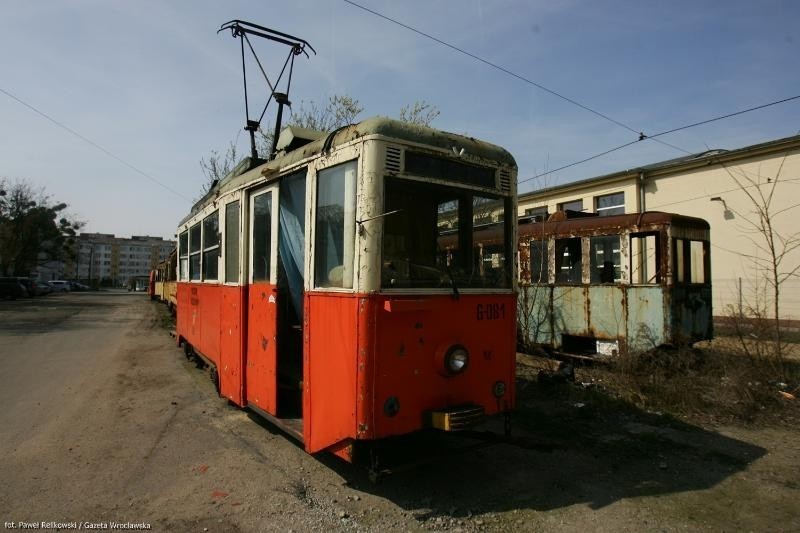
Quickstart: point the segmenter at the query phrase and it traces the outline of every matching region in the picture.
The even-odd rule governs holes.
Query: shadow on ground
[[[608,397],[601,391],[583,390],[571,383],[543,385],[523,378],[518,381],[518,407],[514,417],[514,441],[459,453],[469,441],[438,433],[425,433],[386,442],[383,455],[388,465],[411,463],[427,458],[431,459],[427,464],[385,476],[376,485],[370,482],[364,465],[349,465],[333,457],[322,455],[318,459],[342,475],[354,489],[389,499],[421,520],[443,517],[467,517],[478,514],[528,509],[543,511],[582,504],[598,509],[623,499],[709,489],[740,471],[767,452],[763,448],[690,425],[672,418],[642,411],[631,405]],[[502,431],[502,423],[493,429]]]

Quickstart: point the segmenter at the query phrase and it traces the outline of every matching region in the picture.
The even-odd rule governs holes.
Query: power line
[[[637,140],[620,145],[600,153],[563,166],[556,169],[537,174],[532,177],[517,181],[519,183],[524,183],[551,173],[566,169],[600,157],[650,138],[650,139],[702,125],[736,116],[794,100],[800,99],[800,95],[795,96],[775,101],[724,115],[701,121],[657,133],[651,136],[642,136]]]
[[[800,98],[800,95],[795,96],[776,101],[732,113],[680,127],[658,133],[648,137],[652,138],[665,135],[690,128],[697,126],[743,114],[752,111],[758,110],[775,105],[798,99]]]
[[[518,180],[518,184],[524,183],[543,176],[549,174],[584,163],[635,144],[644,139],[638,139],[627,143],[626,144],[620,145],[605,151],[588,157],[583,159],[546,172],[544,172],[522,180]]]
[[[58,121],[42,111],[2,88],[0,88],[0,92],[36,113],[49,121],[80,139],[139,174],[165,189],[192,204],[192,200],[155,178],[88,138],[73,129]]]
[[[691,154],[689,151],[661,140],[652,138],[654,136],[647,136],[641,131],[635,129],[579,102],[541,84],[514,72],[508,69],[456,46],[406,24],[349,0],[343,0],[347,3],[385,20],[400,26],[489,66],[520,80],[598,116],[639,136],[640,141],[643,138],[651,139],[658,143],[684,153]]]
[[[638,135],[641,132],[629,126],[560,93],[488,60],[474,54],[413,27],[349,0],[344,0],[346,3],[370,13],[385,20],[400,26],[449,48],[511,76],[559,98],[583,109]]]

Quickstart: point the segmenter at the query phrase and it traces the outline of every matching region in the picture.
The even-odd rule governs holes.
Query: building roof
[[[590,178],[570,182],[520,194],[520,200],[538,195],[607,182],[612,182],[632,177],[644,173],[651,177],[656,177],[677,172],[710,165],[733,161],[747,157],[770,154],[800,147],[800,135],[793,136],[748,146],[732,150],[718,149],[712,149],[699,153],[632,168]]]

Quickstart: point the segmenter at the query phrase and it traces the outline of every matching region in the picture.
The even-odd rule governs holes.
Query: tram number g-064
[[[516,236],[516,165],[512,156],[502,148],[470,138],[382,118],[372,118],[329,134],[301,132],[288,127],[281,135],[275,160],[241,165],[200,200],[179,226],[177,339],[189,353],[197,353],[217,372],[219,393],[236,404],[259,413],[302,442],[309,453],[327,450],[351,461],[355,443],[415,432],[427,426],[450,430],[472,427],[486,416],[510,411],[514,405],[516,298],[514,247]],[[476,237],[480,227],[495,236],[490,242]]]

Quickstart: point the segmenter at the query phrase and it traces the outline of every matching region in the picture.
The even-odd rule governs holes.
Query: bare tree
[[[295,126],[318,131],[330,132],[354,122],[365,109],[358,100],[347,95],[332,95],[323,106],[312,100],[298,104],[295,109],[291,109],[291,114],[287,126]],[[202,193],[207,193],[215,184],[236,167],[238,154],[235,143],[230,143],[229,148],[223,153],[213,150],[207,158],[201,158],[200,164],[205,180]],[[418,101],[402,108],[399,115],[400,120],[419,125],[429,126],[432,121],[441,114],[437,107],[424,101]],[[261,128],[256,139],[258,153],[264,155],[268,154],[273,145],[273,131],[267,127],[266,131]]]
[[[769,306],[768,302],[758,298],[748,309],[748,314],[758,321],[771,321],[772,325],[770,334],[773,345],[772,352],[782,367],[786,349],[781,328],[781,308],[782,288],[787,281],[798,276],[800,272],[800,261],[795,253],[800,249],[800,232],[794,224],[778,224],[778,217],[789,215],[791,211],[800,207],[800,203],[793,203],[787,207],[778,208],[775,204],[778,197],[778,185],[787,182],[781,176],[788,153],[784,155],[774,176],[764,177],[759,173],[754,176],[738,168],[732,168],[722,165],[727,173],[747,199],[747,211],[737,211],[730,207],[725,206],[732,211],[742,223],[745,236],[749,239],[755,248],[755,253],[741,254],[754,263],[757,278],[763,278],[771,297],[771,313],[765,311]],[[750,349],[744,341],[744,335],[739,335],[746,352],[750,353]],[[743,333],[739,326],[736,331]]]
[[[214,185],[232,171],[235,167],[237,163],[237,148],[235,143],[231,142],[227,150],[222,155],[216,150],[212,150],[211,154],[206,158],[200,158],[200,166],[205,178],[202,190],[203,194],[207,193]]]
[[[329,99],[324,108],[311,99],[308,103],[301,101],[296,110],[292,110],[290,119],[286,126],[294,126],[319,131],[330,132],[354,122],[356,118],[364,109],[358,100],[346,95],[333,95]],[[273,134],[271,130],[266,131],[262,129],[257,140],[257,148],[260,154],[268,154],[272,147],[273,141]]]
[[[423,126],[429,126],[440,114],[438,107],[423,100],[402,107],[398,118],[402,121]]]

